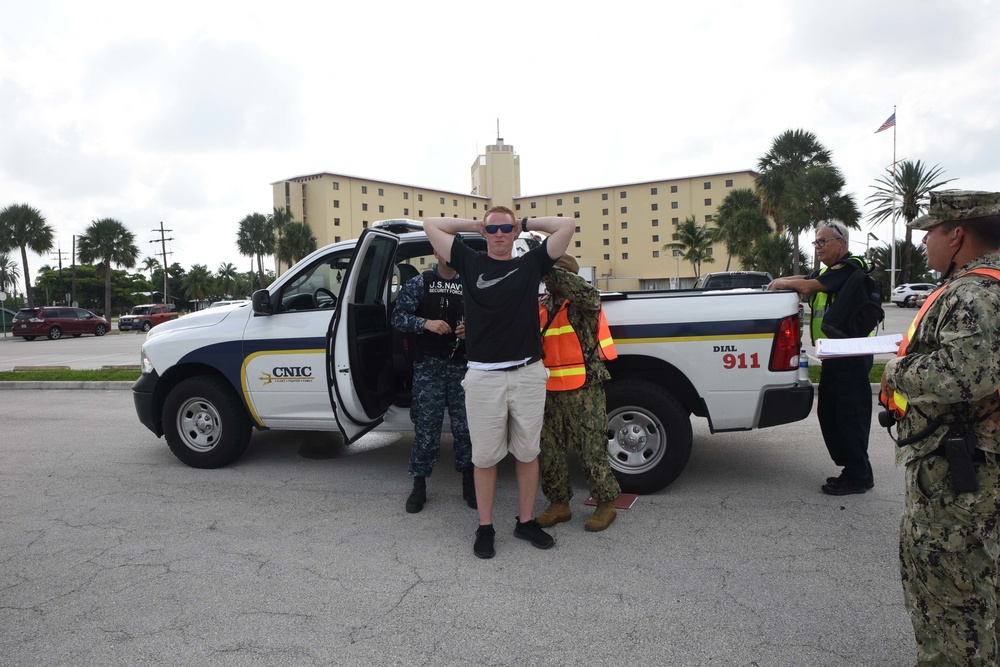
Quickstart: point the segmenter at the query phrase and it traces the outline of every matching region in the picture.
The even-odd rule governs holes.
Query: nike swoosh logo
[[[483,273],[478,277],[476,285],[478,289],[485,289],[493,286],[499,283],[517,271],[517,268],[508,273],[495,279],[488,280],[484,280]]]

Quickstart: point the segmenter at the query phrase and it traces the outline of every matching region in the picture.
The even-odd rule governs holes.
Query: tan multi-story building
[[[721,200],[734,188],[754,188],[756,173],[748,170],[650,181],[531,196],[521,196],[519,156],[499,138],[471,166],[471,195],[327,172],[285,179],[272,184],[274,206],[287,209],[295,220],[308,223],[320,246],[356,237],[373,221],[392,218],[459,217],[479,220],[492,205],[506,205],[523,217],[557,216],[574,217],[578,222],[570,250],[582,267],[592,267],[599,288],[606,290],[641,290],[691,286],[695,278],[694,268],[676,252],[663,246],[676,240],[676,226],[691,215],[700,224],[711,224]],[[715,263],[702,263],[701,273],[724,270],[728,256],[722,243],[711,248]],[[741,268],[735,257],[731,269]]]

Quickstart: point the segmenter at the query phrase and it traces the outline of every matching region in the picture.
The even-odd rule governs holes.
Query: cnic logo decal
[[[259,379],[262,385],[267,385],[273,382],[311,382],[315,379],[313,375],[311,366],[283,367],[273,367],[270,373],[262,371]]]

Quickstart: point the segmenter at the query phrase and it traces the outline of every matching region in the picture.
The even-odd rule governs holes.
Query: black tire
[[[660,386],[648,381],[624,379],[610,381],[606,387],[608,422],[608,450],[611,467],[624,492],[640,494],[649,494],[665,488],[681,474],[689,459],[692,446],[692,431],[689,413],[674,396]]]
[[[907,307],[906,303],[904,302],[895,302],[895,305],[900,308],[904,308]]]
[[[49,330],[47,334],[48,338],[52,340],[59,340],[62,336],[62,332],[61,328],[57,326],[52,326]]]
[[[916,296],[910,296],[904,298],[904,306],[908,308],[912,307],[916,307]]]
[[[23,336],[24,340],[29,341],[34,341],[36,338],[36,336]]]
[[[95,328],[94,335],[98,337],[105,336],[107,329],[104,324],[98,324]]]
[[[230,386],[222,379],[210,376],[198,376],[182,381],[170,391],[165,402],[163,414],[163,425],[165,438],[171,450],[178,459],[191,467],[207,469],[220,467],[230,464],[242,455],[249,443],[251,435],[251,424],[242,402]]]
[[[152,325],[150,321],[144,321],[142,325],[142,330],[144,333],[149,331],[152,327]]]

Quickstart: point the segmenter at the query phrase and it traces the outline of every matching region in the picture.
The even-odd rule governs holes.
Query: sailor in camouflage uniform
[[[607,448],[607,420],[604,384],[611,377],[599,353],[599,322],[603,323],[599,290],[578,275],[579,267],[576,259],[566,253],[544,279],[548,292],[541,303],[540,320],[543,330],[543,359],[550,372],[540,444],[540,472],[542,491],[551,505],[535,519],[541,527],[546,527],[571,519],[569,504],[572,494],[566,450],[571,447],[579,457],[590,492],[598,506],[584,527],[591,532],[605,530],[616,516],[614,503],[620,493],[620,488],[609,464]],[[574,364],[561,366],[552,360],[559,357],[558,345],[569,345],[570,351],[583,356]],[[613,347],[605,323],[604,350],[613,359]],[[569,329],[564,318],[555,319],[562,305],[568,302],[568,307],[563,312],[568,319]],[[562,381],[576,375],[577,381]]]
[[[998,665],[998,560],[1000,556],[1000,417],[1000,285],[1000,193],[953,191],[931,192],[928,214],[908,224],[914,230],[928,230],[923,240],[930,268],[941,271],[947,283],[927,300],[902,343],[899,355],[887,364],[882,381],[882,397],[893,397],[900,418],[897,462],[906,468],[905,505],[900,527],[900,568],[905,602],[914,628],[920,665]]]
[[[467,422],[464,390],[462,386],[466,371],[463,288],[457,272],[435,253],[437,266],[407,281],[400,290],[391,319],[392,326],[403,333],[417,334],[412,341],[415,355],[410,416],[414,424],[414,435],[408,471],[415,481],[405,507],[408,513],[420,513],[426,501],[426,481],[440,458],[440,443],[444,411],[447,406],[453,436],[455,464],[463,479],[463,497],[470,507],[477,508],[471,456],[471,441]]]

